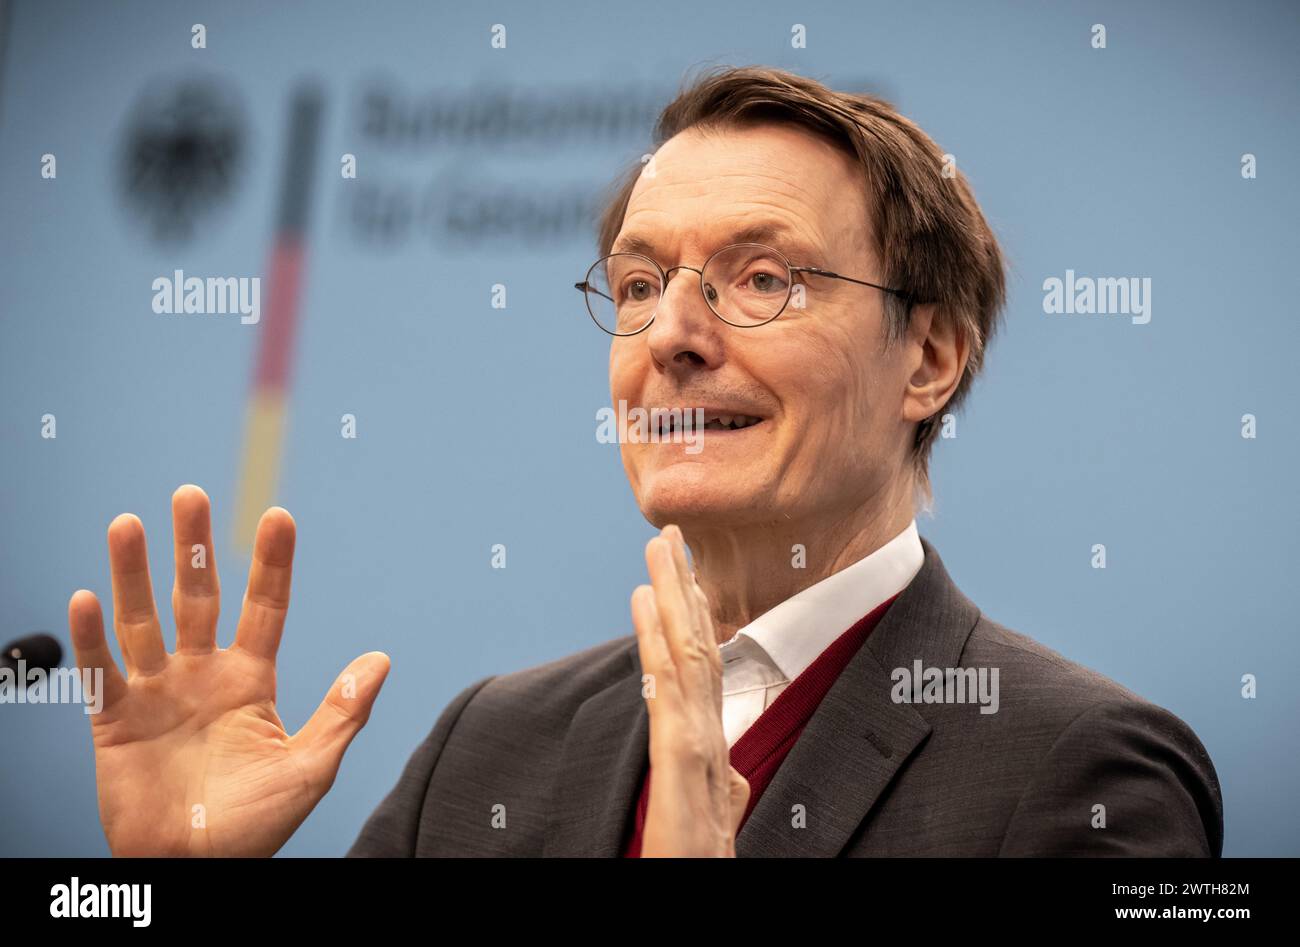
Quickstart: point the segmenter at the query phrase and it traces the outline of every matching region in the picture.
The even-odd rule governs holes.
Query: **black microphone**
[[[0,666],[17,672],[19,659],[25,661],[27,671],[38,667],[47,672],[58,667],[62,658],[62,646],[56,638],[46,633],[36,633],[13,641],[5,645],[0,654]]]

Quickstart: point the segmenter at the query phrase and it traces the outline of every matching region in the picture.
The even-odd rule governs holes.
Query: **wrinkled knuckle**
[[[698,734],[691,732],[680,739],[678,743],[678,756],[684,762],[692,766],[697,766],[706,771],[714,755],[708,742],[700,738]]]
[[[703,664],[709,664],[711,656],[708,650],[701,645],[695,638],[692,638],[684,644],[682,651],[684,659],[692,663]]]

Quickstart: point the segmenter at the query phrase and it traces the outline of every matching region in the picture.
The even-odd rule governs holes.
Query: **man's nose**
[[[670,272],[653,321],[647,332],[650,351],[656,362],[671,370],[705,367],[713,367],[721,361],[721,339],[719,330],[724,326],[707,304],[701,291],[700,273],[678,266]]]

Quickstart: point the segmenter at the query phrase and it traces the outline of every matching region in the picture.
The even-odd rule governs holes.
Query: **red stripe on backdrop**
[[[273,248],[268,269],[270,292],[267,309],[263,316],[264,324],[254,383],[256,390],[286,392],[296,327],[301,281],[304,267],[305,249],[301,240],[292,236],[280,238]]]

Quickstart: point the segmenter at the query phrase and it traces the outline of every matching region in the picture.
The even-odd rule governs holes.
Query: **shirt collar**
[[[771,609],[738,631],[721,649],[725,659],[729,647],[735,651],[742,636],[757,644],[787,680],[794,680],[837,638],[880,604],[904,589],[920,570],[925,557],[914,518],[901,533],[866,557],[805,589]]]

